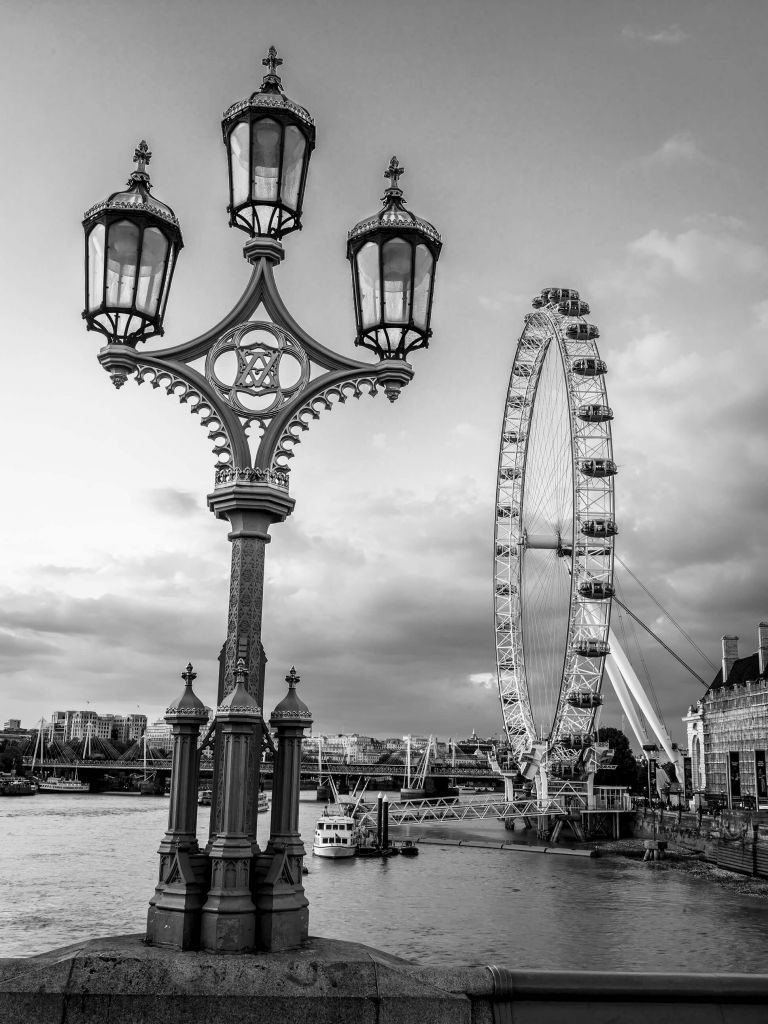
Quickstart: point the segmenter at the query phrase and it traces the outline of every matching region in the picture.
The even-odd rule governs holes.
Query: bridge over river
[[[165,775],[171,772],[171,756],[132,759],[80,758],[72,759],[47,757],[42,760],[26,755],[23,759],[23,769],[47,774],[76,771],[86,777],[92,772],[102,775],[133,774],[147,772]],[[338,778],[403,781],[408,777],[406,765],[396,763],[362,762],[335,762],[323,760],[322,775]],[[496,773],[487,765],[480,763],[474,766],[431,765],[428,777],[436,777],[464,782],[489,783],[498,779]],[[319,774],[317,763],[304,762],[301,766],[301,777],[305,780],[317,779]],[[203,756],[200,763],[200,772],[203,777],[211,776],[213,771],[213,758]],[[271,759],[262,763],[260,772],[262,776],[272,778],[273,766]]]

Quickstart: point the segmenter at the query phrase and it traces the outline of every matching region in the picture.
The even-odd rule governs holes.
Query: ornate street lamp
[[[231,716],[244,710],[230,706],[237,675],[253,702],[246,710],[262,728],[264,658],[261,637],[265,552],[271,524],[285,520],[295,505],[289,493],[289,463],[304,431],[319,413],[348,398],[383,391],[392,402],[414,374],[405,356],[428,342],[435,267],[441,244],[436,229],[404,209],[397,162],[391,162],[384,210],[350,231],[348,253],[352,262],[358,343],[376,351],[380,361],[370,364],[339,355],[314,340],[290,315],[275,284],[274,269],[284,258],[281,236],[299,227],[308,164],[315,136],[310,114],[285,97],[276,69],[282,62],[272,46],[264,63],[269,68],[260,90],[225,112],[222,127],[229,160],[230,223],[250,236],[242,252],[254,269],[242,296],[219,324],[188,342],[165,349],[137,351],[137,342],[159,333],[181,235],[174,214],[149,194],[146,143],[137,149],[138,168],[125,191],[86,213],[86,322],[108,338],[98,357],[118,388],[130,375],[177,398],[199,417],[211,440],[216,460],[214,487],[207,504],[217,518],[229,520],[232,552],[228,623],[219,696],[220,716],[217,738],[229,728]],[[223,759],[223,744],[216,741],[209,853],[214,871],[205,911],[205,946],[226,951],[238,930],[238,915],[251,913],[251,904],[220,867],[241,855],[242,835],[235,840],[227,831],[225,813],[230,795],[246,794],[242,831],[262,871],[265,862],[256,842],[260,758]],[[257,893],[261,877],[253,871],[252,892]],[[241,657],[245,670],[235,672]]]
[[[403,359],[414,349],[427,346],[431,335],[430,320],[436,262],[442,245],[439,234],[431,224],[405,209],[403,193],[398,184],[403,169],[394,155],[384,176],[391,182],[382,199],[385,205],[379,213],[358,223],[348,234],[347,255],[352,267],[357,332],[355,344],[374,350],[381,358]]]
[[[268,69],[260,89],[245,100],[232,105],[224,114],[222,128],[229,166],[230,225],[245,231],[251,236],[265,236],[278,239],[289,232],[301,228],[301,213],[309,159],[315,143],[314,121],[306,110],[286,97],[276,68],[284,62],[277,55],[275,47],[271,46],[267,57],[262,62]]]
[[[137,168],[130,176],[126,190],[114,193],[84,214],[86,306],[83,315],[89,329],[101,332],[112,346],[134,346],[150,337],[164,334],[162,325],[177,255],[183,244],[179,222],[171,209],[151,195],[146,165],[152,157],[146,142],[142,141],[133,153]],[[126,378],[112,375],[118,388]]]

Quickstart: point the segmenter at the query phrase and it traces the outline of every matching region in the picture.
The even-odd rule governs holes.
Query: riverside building
[[[738,637],[729,635],[722,638],[722,665],[707,691],[682,719],[686,726],[693,781],[693,789],[723,796],[729,807],[761,808],[768,809],[768,777],[766,771],[766,757],[768,753],[768,623],[761,622],[758,627],[758,651],[746,657],[739,658]]]

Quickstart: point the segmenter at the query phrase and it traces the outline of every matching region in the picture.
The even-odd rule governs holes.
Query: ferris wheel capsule
[[[558,302],[558,312],[564,316],[577,317],[589,315],[590,311],[590,307],[588,303],[573,298]]]
[[[577,417],[585,422],[596,423],[601,423],[609,421],[613,419],[613,413],[611,408],[606,405],[588,403],[579,406],[576,412]]]
[[[584,357],[573,360],[572,366],[573,372],[583,376],[593,377],[605,374],[607,371],[607,364],[601,359],[593,357]]]
[[[597,478],[602,478],[615,475],[618,471],[616,464],[613,460],[606,458],[596,458],[592,459],[583,460],[579,465],[580,472],[585,476]]]
[[[566,337],[571,340],[593,340],[599,337],[599,331],[596,325],[590,324],[583,322],[569,323],[565,330]]]
[[[580,596],[593,600],[603,600],[613,597],[615,592],[613,584],[606,581],[596,580],[588,580],[579,584],[578,588],[578,592]]]

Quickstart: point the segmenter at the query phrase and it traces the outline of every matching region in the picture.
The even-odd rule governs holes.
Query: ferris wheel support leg
[[[667,730],[660,721],[650,703],[646,694],[624,651],[614,633],[610,630],[609,639],[611,654],[619,669],[629,691],[631,693],[670,761],[676,764],[678,759]]]
[[[535,777],[535,781],[537,794],[537,801],[540,807],[545,806],[548,802],[548,780],[546,770],[544,766],[540,765]]]
[[[613,655],[609,654],[606,658],[606,668],[615,692],[624,713],[629,721],[631,727],[638,744],[641,748],[648,741],[624,680],[619,669],[614,660]]]

